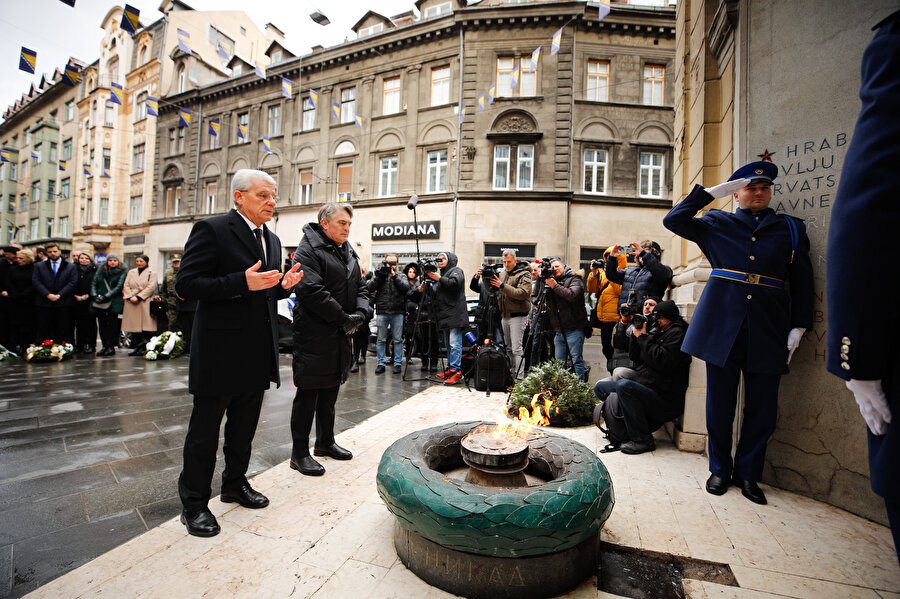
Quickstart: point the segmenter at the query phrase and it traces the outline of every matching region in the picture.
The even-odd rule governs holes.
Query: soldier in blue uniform
[[[900,11],[896,11],[875,26],[878,31],[863,55],[861,93],[862,107],[844,163],[839,187],[832,211],[827,250],[827,276],[828,328],[827,371],[848,381],[847,386],[854,394],[868,428],[869,462],[872,489],[884,498],[899,560],[900,556],[900,477],[896,473],[900,460],[900,430],[891,424],[892,414],[900,411],[900,315],[897,302],[900,288],[896,275],[884,274],[884,261],[880,259],[859,260],[858,248],[887,243],[897,235],[900,219],[896,179],[900,156],[900,118],[896,115],[900,102]],[[889,299],[875,311],[861,308],[861,304],[874,295]]]
[[[755,161],[736,170],[727,182],[708,189],[698,186],[663,218],[664,227],[697,244],[712,265],[711,275],[696,308],[682,350],[707,362],[707,419],[710,476],[705,486],[709,493],[723,495],[732,483],[740,487],[745,498],[763,505],[767,499],[757,483],[762,475],[767,441],[775,430],[779,381],[804,332],[813,324],[813,276],[805,227],[801,219],[777,214],[768,207],[771,200],[771,185],[778,171],[772,162]],[[741,372],[745,383],[743,422],[735,455],[732,460],[732,432]],[[699,218],[694,215],[716,198],[733,194],[740,207],[733,213],[714,209]]]

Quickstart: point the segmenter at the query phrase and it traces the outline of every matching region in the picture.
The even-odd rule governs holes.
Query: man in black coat
[[[424,274],[434,282],[425,292],[432,294],[434,312],[438,329],[442,330],[448,353],[448,368],[438,375],[448,385],[456,384],[462,377],[461,365],[462,355],[462,339],[463,331],[468,325],[468,314],[465,296],[465,276],[463,270],[457,266],[458,258],[453,252],[443,252],[438,255],[437,264],[441,272],[428,272]]]
[[[551,257],[550,263],[554,276],[544,280],[548,288],[547,301],[550,324],[555,332],[554,341],[555,359],[565,362],[570,358],[575,373],[581,380],[586,380],[586,367],[583,358],[583,348],[588,320],[584,302],[584,284],[582,279],[557,257]]]
[[[35,291],[35,304],[37,308],[37,317],[36,344],[48,339],[56,342],[74,342],[74,333],[72,317],[72,308],[74,304],[74,292],[78,277],[76,266],[63,259],[60,248],[55,242],[46,244],[47,260],[35,264],[32,281]]]
[[[400,374],[403,354],[403,322],[406,305],[406,295],[410,289],[408,278],[404,273],[398,272],[398,256],[394,254],[386,254],[383,266],[377,269],[367,284],[368,293],[374,297],[377,331],[376,351],[377,355],[376,375],[385,373],[387,333],[389,328],[393,341],[393,374]]]
[[[319,210],[316,223],[309,223],[303,226],[304,236],[294,254],[294,263],[303,262],[305,277],[295,291],[293,354],[293,377],[297,390],[292,406],[291,423],[293,446],[290,467],[305,475],[321,476],[326,469],[309,454],[309,437],[314,416],[316,423],[315,455],[341,460],[352,460],[352,453],[336,444],[334,436],[335,405],[340,386],[347,379],[352,362],[351,337],[358,327],[371,318],[371,310],[365,282],[361,275],[358,257],[347,240],[352,218],[352,206],[342,203],[327,203]]]
[[[900,158],[900,121],[896,114],[900,101],[900,11],[896,11],[875,26],[877,32],[863,55],[860,96],[862,107],[844,163],[839,187],[831,215],[827,252],[827,277],[828,331],[827,370],[847,381],[847,386],[853,393],[868,427],[869,466],[873,491],[884,498],[896,550],[900,560],[900,478],[897,473],[900,462],[900,424],[892,422],[894,413],[900,415],[900,317],[896,301],[900,287],[895,276],[885,272],[883,260],[858,260],[858,248],[892,239],[900,223],[897,200],[896,171]],[[891,300],[874,312],[860,308],[861,300],[876,284],[880,294]]]
[[[221,529],[208,507],[222,417],[227,414],[224,435],[225,468],[222,474],[221,501],[251,508],[264,508],[269,500],[249,485],[246,474],[264,392],[272,381],[280,385],[278,369],[276,301],[287,296],[303,275],[296,263],[283,277],[280,269],[282,258],[280,239],[264,225],[272,217],[277,200],[275,182],[267,173],[242,168],[234,174],[231,187],[236,208],[226,214],[199,221],[192,228],[175,282],[176,293],[183,298],[197,301],[189,368],[189,390],[194,396],[193,408],[184,448],[184,467],[178,482],[180,498],[184,507],[181,518],[189,533],[196,536],[215,536]]]

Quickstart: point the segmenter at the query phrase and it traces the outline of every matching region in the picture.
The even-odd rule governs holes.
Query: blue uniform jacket
[[[778,374],[787,372],[787,335],[792,328],[813,328],[813,275],[809,252],[810,244],[802,220],[794,218],[799,238],[793,261],[791,235],[784,217],[767,208],[754,216],[749,210],[739,209],[733,213],[713,209],[700,218],[693,216],[714,199],[698,184],[684,200],[672,208],[663,221],[665,227],[684,238],[696,243],[714,268],[728,269],[773,277],[789,282],[785,290],[710,277],[696,308],[682,348],[686,352],[716,366],[724,366],[736,338],[745,320],[748,331],[747,371],[752,372]]]

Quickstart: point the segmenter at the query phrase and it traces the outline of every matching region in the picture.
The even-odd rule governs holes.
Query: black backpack
[[[508,359],[505,351],[495,344],[487,344],[480,347],[475,357],[475,389],[481,391],[505,391],[512,382]]]
[[[623,413],[621,408],[618,404],[618,397],[616,393],[611,393],[606,400],[597,405],[594,410],[593,417],[594,424],[603,432],[608,442],[606,446],[601,450],[601,453],[613,452],[619,450],[622,443],[629,441],[629,439]],[[605,423],[606,427],[601,426],[601,420]]]

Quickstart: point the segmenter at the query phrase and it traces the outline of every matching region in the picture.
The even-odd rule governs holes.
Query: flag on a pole
[[[267,153],[271,153],[272,151],[271,147],[270,138],[268,137],[263,137],[262,139],[264,148]]]
[[[27,48],[22,45],[20,53],[19,69],[28,73],[35,74],[36,58],[36,52]]]
[[[606,2],[600,1],[598,8],[598,20],[604,19],[610,12],[610,5]]]
[[[332,111],[334,118],[339,119],[340,119],[341,107],[340,103],[338,101],[334,101],[332,104]]]
[[[318,98],[318,92],[310,88],[309,93],[309,101],[312,107],[316,109]]]
[[[486,101],[484,93],[480,93],[477,98],[478,113],[484,110],[485,108]]]
[[[266,77],[266,68],[259,64],[259,62],[255,62],[255,74],[259,77],[265,79]]]
[[[557,54],[560,50],[563,28],[561,28],[554,33],[551,42],[551,56]]]
[[[179,108],[179,120],[178,127],[188,127],[190,124],[191,115],[191,111],[184,108]]]
[[[111,178],[110,172],[110,168],[103,168],[101,177],[104,178]]]
[[[282,95],[289,99],[292,97],[292,83],[289,79],[282,77]]]
[[[533,52],[531,56],[531,60],[530,73],[536,70],[538,66],[538,63],[542,47],[538,46]]]
[[[151,116],[158,116],[158,98],[148,96],[146,102],[147,114]]]
[[[488,104],[492,104],[494,100],[496,91],[496,84],[491,84],[488,89],[487,94],[488,100]]]
[[[513,69],[511,74],[510,89],[515,89],[518,85],[519,76],[520,70],[520,65],[516,64]]]
[[[354,120],[356,126],[360,128],[362,128],[363,127],[362,122],[363,118],[361,114],[359,113],[355,113]]]
[[[124,11],[120,27],[124,30],[131,34],[135,34],[137,30],[140,10],[125,3]]]
[[[7,150],[0,150],[0,162],[11,162],[10,156],[10,152]]]
[[[69,86],[75,87],[78,81],[80,72],[78,66],[71,64],[67,64],[64,69],[62,82]]]
[[[32,158],[39,160],[41,159],[40,153],[34,150],[31,150],[30,154]]]
[[[217,44],[217,51],[219,56],[225,60],[229,60],[232,56],[234,52],[233,45],[227,41],[221,40]]]
[[[238,124],[237,138],[242,139],[246,139],[247,135],[247,125]]]
[[[116,104],[122,105],[123,101],[123,90],[122,86],[114,82],[110,83],[110,101]]]
[[[90,164],[85,163],[83,166],[83,174],[87,176],[92,176],[92,168]]]
[[[67,160],[60,159],[58,162],[58,170],[61,171],[65,171],[67,168]]]
[[[16,200],[14,196],[10,196],[9,203],[9,211],[14,212],[17,208],[17,204]],[[18,227],[16,227],[16,232],[18,231]],[[14,234],[13,239],[15,239],[15,235]]]
[[[176,29],[177,38],[178,44],[179,49],[183,52],[189,55],[192,55],[192,51],[189,44],[190,40],[190,34],[185,31],[180,29]]]
[[[211,119],[209,123],[209,135],[215,136],[219,136],[220,125],[220,121],[217,117],[216,119]]]
[[[461,126],[465,119],[467,107],[464,103],[459,111],[459,126],[460,124]]]

